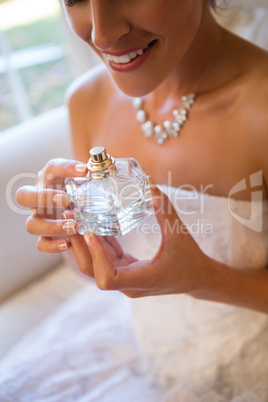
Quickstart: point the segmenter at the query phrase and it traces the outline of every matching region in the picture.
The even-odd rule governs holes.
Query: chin
[[[138,88],[135,86],[132,87],[128,86],[128,87],[121,85],[117,85],[116,83],[116,85],[121,92],[122,92],[126,95],[132,97],[142,97],[150,93],[154,90],[154,88],[150,89],[151,88]]]
[[[111,78],[117,88],[126,95],[132,97],[141,97],[146,95],[152,92],[159,86],[162,81],[160,80],[150,80],[142,78],[138,79],[136,78],[126,77],[123,79],[116,79],[112,73],[108,70]]]

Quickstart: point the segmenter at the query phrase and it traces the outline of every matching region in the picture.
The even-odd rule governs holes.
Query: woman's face
[[[202,14],[203,0],[72,0],[63,0],[71,26],[78,36],[91,45],[105,63],[110,74],[117,86],[126,94],[132,96],[139,96],[147,94],[159,86],[177,66],[189,48],[199,28]]]

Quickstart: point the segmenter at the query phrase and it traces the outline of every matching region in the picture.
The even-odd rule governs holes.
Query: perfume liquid
[[[73,210],[79,233],[83,234],[88,231],[95,233],[101,236],[123,236],[142,222],[145,218],[154,213],[151,194],[148,179],[135,159],[131,158],[124,158],[114,159],[107,154],[105,147],[95,147],[90,152],[90,158],[87,166],[89,170],[88,175],[82,178],[66,178],[65,182],[71,208]]]

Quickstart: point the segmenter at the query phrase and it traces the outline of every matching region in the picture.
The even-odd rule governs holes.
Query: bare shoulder
[[[66,94],[66,101],[68,105],[70,119],[72,140],[75,157],[81,161],[87,161],[88,157],[88,151],[90,147],[90,138],[94,131],[101,113],[105,113],[105,104],[112,95],[113,90],[113,86],[104,65],[101,64],[93,68],[92,68],[74,81],[69,88]]]
[[[268,123],[268,115],[267,111],[268,107],[268,58],[266,59],[266,68],[261,68],[265,66],[261,66],[252,83],[250,100],[248,97],[248,110],[251,130],[250,133],[250,143],[254,152],[256,162],[259,166],[260,170],[262,170],[265,181],[267,195],[268,193]]]
[[[244,87],[242,92],[241,103],[246,113],[244,116],[250,125],[260,129],[261,132],[263,127],[267,132],[268,117],[267,113],[268,95],[268,52],[258,48],[257,48],[255,53],[249,62],[249,65],[244,75]]]
[[[268,148],[268,116],[267,112],[268,104],[268,52],[250,44],[246,46],[248,54],[245,60],[246,66],[246,72],[244,75],[244,81],[245,85],[241,94],[240,109],[241,113],[239,117],[243,122],[242,125],[244,128],[245,140],[248,141],[248,148],[250,151],[250,157],[254,162],[254,166],[258,169],[262,170],[266,183],[266,189],[268,182],[268,160],[267,156]]]
[[[236,147],[240,156],[238,169],[243,169],[245,174],[250,174],[257,171],[262,170],[266,183],[267,189],[268,177],[268,160],[267,156],[268,144],[268,116],[267,112],[268,100],[268,52],[261,48],[231,33],[227,33],[226,38],[226,45],[227,50],[225,54],[229,69],[224,70],[234,72],[225,88],[226,99],[229,101],[229,124],[230,139],[233,149]]]

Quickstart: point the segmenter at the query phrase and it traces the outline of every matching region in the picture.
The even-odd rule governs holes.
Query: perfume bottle
[[[138,163],[134,158],[121,158],[115,159],[109,155],[104,147],[99,146],[91,149],[89,161],[87,165],[89,171],[86,177],[80,178],[66,178],[65,182],[71,208],[73,210],[75,219],[78,225],[78,231],[81,235],[88,231],[92,232],[100,236],[122,236],[132,230],[154,211],[148,179]]]

